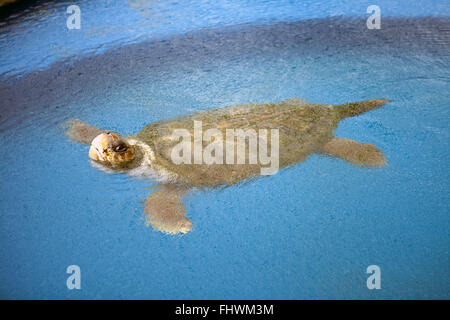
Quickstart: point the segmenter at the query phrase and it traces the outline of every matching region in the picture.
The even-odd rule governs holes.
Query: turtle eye
[[[113,143],[112,148],[115,152],[125,152],[127,149],[127,147],[125,143],[119,140]]]

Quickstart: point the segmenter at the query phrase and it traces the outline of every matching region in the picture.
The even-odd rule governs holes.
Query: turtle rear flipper
[[[350,103],[339,105],[337,105],[334,107],[338,112],[340,119],[345,119],[343,118],[352,117],[364,113],[373,109],[378,108],[384,105],[386,103],[391,101],[387,99],[375,99],[373,100],[368,100],[357,102]]]
[[[338,138],[334,138],[324,145],[322,152],[323,154],[330,155],[337,157],[352,163],[356,165],[370,167],[384,166],[386,164],[386,160],[384,154],[375,146],[371,144],[365,144],[354,141],[354,140]]]

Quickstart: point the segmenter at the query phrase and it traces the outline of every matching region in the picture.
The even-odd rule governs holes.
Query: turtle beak
[[[111,143],[111,138],[108,134],[104,133],[103,133],[94,138],[94,139],[91,144],[91,146],[89,152],[89,157],[94,160],[99,161],[106,161],[108,145]]]

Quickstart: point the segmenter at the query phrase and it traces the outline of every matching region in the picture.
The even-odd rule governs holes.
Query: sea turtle
[[[185,216],[184,197],[189,190],[202,190],[230,186],[260,176],[263,168],[262,162],[257,163],[250,161],[255,150],[261,152],[263,144],[250,151],[251,133],[267,133],[259,137],[259,141],[266,141],[266,148],[279,147],[271,151],[271,157],[277,150],[277,168],[283,168],[303,161],[308,155],[316,153],[338,157],[357,165],[371,167],[384,165],[386,161],[382,152],[372,144],[364,144],[351,140],[333,137],[333,131],[342,119],[354,116],[381,106],[390,101],[385,99],[368,100],[338,105],[313,104],[297,98],[292,98],[278,103],[249,103],[204,111],[178,118],[150,123],[135,135],[123,139],[117,134],[88,125],[78,120],[71,120],[67,133],[72,139],[90,145],[89,155],[94,166],[110,172],[126,172],[131,175],[139,175],[150,176],[157,182],[156,187],[146,200],[144,210],[148,224],[163,232],[173,234],[190,232],[192,224]],[[224,139],[229,129],[243,129],[248,135],[242,141],[248,149],[242,162],[233,161],[217,161],[218,157],[225,157],[226,149],[230,141]],[[183,154],[196,146],[199,136],[195,137],[198,124],[206,135],[209,129],[214,129],[207,139],[200,133],[200,147],[207,149],[216,161],[195,161],[195,156]],[[180,153],[180,136],[173,136],[177,130],[191,134],[193,138]],[[185,162],[174,161],[174,155],[184,155]],[[228,149],[237,151],[239,144]],[[269,130],[272,138],[278,135],[277,140],[269,139]]]

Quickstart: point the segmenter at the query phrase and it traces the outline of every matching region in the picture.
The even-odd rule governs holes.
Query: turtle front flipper
[[[96,136],[106,131],[98,128],[94,126],[87,125],[87,124],[77,119],[73,119],[66,122],[63,126],[67,130],[66,133],[70,138],[81,143],[90,145],[93,140]]]
[[[386,164],[386,160],[384,154],[375,146],[371,144],[366,144],[360,143],[356,141],[348,139],[337,138],[333,138],[323,146],[322,154],[331,155],[343,159],[356,165],[370,167],[384,166]]]
[[[157,188],[146,198],[144,212],[146,216],[146,224],[147,226],[151,224],[153,228],[162,232],[170,234],[176,234],[180,233],[184,234],[192,230],[192,224],[185,216],[186,212],[185,208],[184,197],[188,190],[187,188],[175,186],[162,185],[154,187]]]

